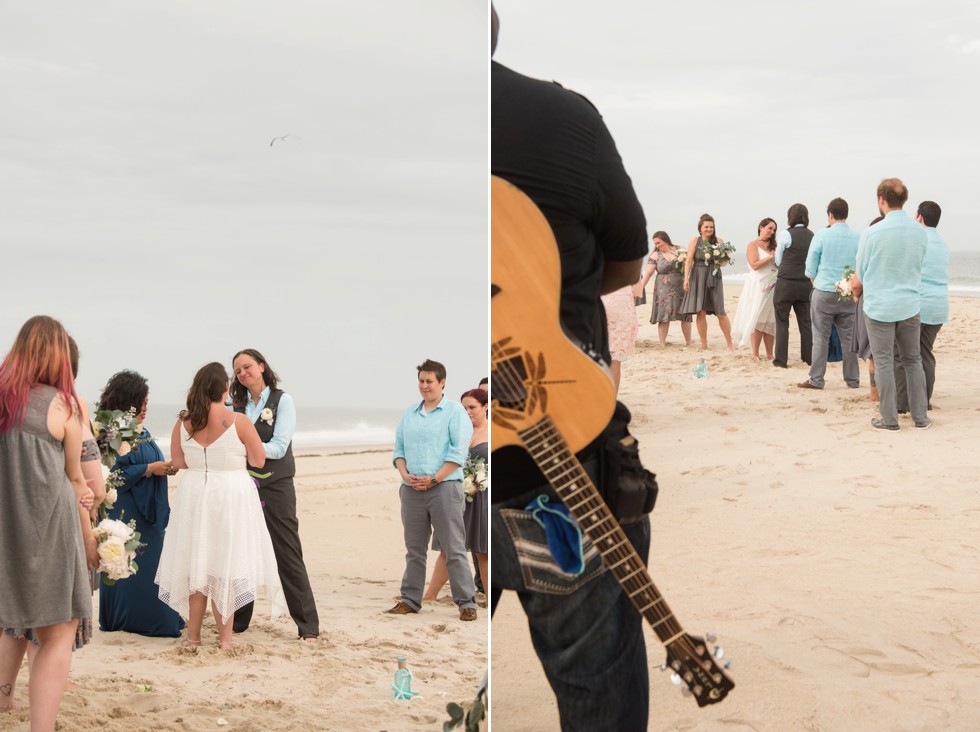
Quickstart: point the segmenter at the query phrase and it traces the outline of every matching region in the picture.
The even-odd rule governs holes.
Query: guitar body
[[[538,422],[546,413],[563,426],[562,434],[573,453],[582,450],[607,426],[615,407],[615,387],[607,369],[568,338],[560,328],[560,258],[552,229],[536,205],[517,187],[496,176],[491,177],[492,271],[491,342],[493,449],[524,444],[516,432]]]

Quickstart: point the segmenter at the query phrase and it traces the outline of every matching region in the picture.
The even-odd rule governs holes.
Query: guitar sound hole
[[[523,412],[528,394],[525,384],[527,377],[527,373],[522,356],[518,355],[499,361],[493,366],[491,380],[493,392],[493,397],[502,407]]]

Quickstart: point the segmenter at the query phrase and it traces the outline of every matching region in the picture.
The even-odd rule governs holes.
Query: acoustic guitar
[[[491,180],[492,211],[491,284],[491,362],[493,449],[517,445],[530,455],[601,556],[639,613],[645,618],[667,650],[667,663],[687,686],[700,707],[722,701],[735,684],[719,666],[706,641],[685,632],[649,576],[646,567],[575,455],[604,430],[615,408],[615,386],[596,354],[585,351],[564,335],[559,322],[560,264],[556,240],[543,214],[527,196],[509,182],[494,176]]]

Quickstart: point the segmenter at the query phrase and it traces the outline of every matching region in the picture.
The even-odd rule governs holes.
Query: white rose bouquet
[[[118,458],[127,454],[146,439],[141,436],[143,431],[142,424],[138,423],[135,408],[130,408],[126,413],[119,410],[99,410],[94,412],[93,419],[93,432],[102,457],[102,463],[107,467],[112,468]]]
[[[136,552],[146,544],[140,542],[140,532],[136,531],[136,520],[125,523],[121,520],[103,518],[93,530],[98,546],[99,563],[98,570],[105,574],[104,580],[107,585],[113,585],[117,580],[127,578],[138,572],[138,566],[135,560]]]
[[[474,458],[473,456],[467,458],[466,462],[463,467],[464,478],[463,487],[467,502],[472,502],[477,493],[485,491],[488,486],[488,470],[485,458],[479,457]]]
[[[720,274],[720,268],[729,264],[736,250],[734,246],[729,242],[725,242],[720,240],[715,244],[705,241],[702,244],[702,250],[706,264],[713,269],[712,274],[716,276]]]
[[[851,286],[851,278],[855,275],[855,271],[850,265],[846,265],[842,278],[835,285],[835,290],[839,297],[839,301],[849,302],[853,300],[853,294]]]

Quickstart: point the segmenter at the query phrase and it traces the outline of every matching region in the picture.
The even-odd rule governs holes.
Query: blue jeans
[[[585,569],[577,578],[564,573],[551,558],[543,530],[523,507],[543,493],[554,502],[560,501],[550,486],[534,490],[508,502],[491,505],[491,579],[492,607],[496,606],[502,590],[516,591],[527,617],[533,645],[557,699],[562,730],[588,732],[638,732],[648,729],[649,683],[642,619],[589,540],[585,540]],[[649,518],[645,518],[623,529],[645,563],[650,545]]]

